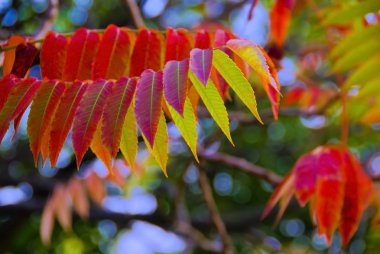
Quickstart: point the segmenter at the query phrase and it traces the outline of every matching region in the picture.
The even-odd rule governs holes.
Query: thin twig
[[[39,39],[43,38],[46,34],[48,32],[51,30],[54,24],[54,23],[58,16],[59,12],[59,0],[50,0],[49,6],[49,10],[47,14],[47,16],[42,25],[39,29],[35,34],[34,38]]]
[[[221,237],[223,245],[223,253],[228,254],[234,254],[231,241],[226,229],[225,225],[218,211],[215,201],[213,197],[212,190],[207,176],[205,171],[204,170],[201,166],[198,166],[199,177],[199,181],[206,204],[210,212],[211,218],[218,232]]]
[[[244,159],[223,153],[217,152],[210,153],[200,147],[197,148],[199,158],[200,157],[208,161],[219,162],[224,164],[241,170],[248,173],[265,180],[272,184],[277,185],[282,181],[282,177],[265,168],[259,166],[251,163]]]
[[[139,8],[135,0],[125,0],[125,1],[129,8],[131,12],[134,22],[136,26],[136,27],[140,28],[145,26],[144,20],[143,19]]]

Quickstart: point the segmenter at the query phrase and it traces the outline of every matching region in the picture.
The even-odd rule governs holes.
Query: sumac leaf
[[[78,105],[81,100],[86,89],[86,84],[82,82],[75,82],[66,88],[53,117],[51,131],[50,130],[49,149],[49,156],[52,168],[54,167],[57,161],[60,152],[63,146],[69,132],[71,128]]]
[[[61,79],[62,77],[65,63],[68,45],[68,41],[65,36],[57,34],[53,32],[49,32],[46,36],[42,44],[40,56],[41,74],[43,79]]]
[[[65,88],[65,84],[61,82],[49,81],[43,81],[41,85],[39,90],[35,96],[32,104],[28,119],[28,123],[27,132],[29,137],[30,147],[33,154],[35,165],[37,165],[38,161],[38,156],[40,151],[43,144],[43,140],[45,136],[49,137],[48,131],[52,121],[54,113],[58,105],[58,103],[63,93]],[[43,158],[44,161],[46,158]]]
[[[91,79],[92,75],[92,68],[94,59],[96,54],[100,39],[99,36],[96,32],[88,30],[84,28],[79,28],[73,35],[69,44],[67,52],[63,76],[64,81],[87,80]]]
[[[186,98],[187,90],[187,84],[188,78],[187,78],[189,67],[189,62],[187,59],[182,61],[171,61],[167,62],[163,71],[163,78],[164,94],[167,101],[180,115],[183,115],[183,111]]]
[[[165,63],[172,60],[176,60],[180,61],[184,60],[189,57],[189,55],[191,48],[190,42],[188,37],[187,36],[187,31],[184,29],[179,29],[167,28],[166,40],[165,53]]]
[[[75,115],[73,126],[72,137],[73,145],[77,160],[77,167],[79,168],[83,157],[85,153],[90,145],[98,124],[101,119],[106,100],[110,93],[112,88],[112,83],[108,82],[104,80],[98,80],[92,84],[88,85],[88,87],[78,107],[77,111]]]
[[[212,49],[204,49],[204,50],[196,48],[197,49],[193,49],[190,53],[190,68],[191,70],[194,74],[201,82],[204,86],[206,86],[208,79],[209,79],[212,65],[212,61],[213,53]]]
[[[141,75],[143,71],[147,69],[151,69],[158,72],[161,68],[161,59],[162,43],[162,39],[158,33],[154,30],[149,30],[142,28],[139,32],[137,37],[131,58],[130,77],[139,76]]]
[[[138,80],[136,92],[136,98],[135,111],[137,123],[148,142],[153,147],[158,124],[160,118],[161,106],[163,95],[163,78],[162,72],[155,72],[151,70],[146,70],[141,74],[141,78]]]
[[[9,122],[13,120],[28,107],[39,87],[41,82],[33,78],[29,78],[19,82],[19,83],[12,88],[12,89],[5,104],[0,113],[0,143],[3,138],[9,126]]]
[[[99,48],[95,60],[93,72],[93,78],[96,79],[100,78],[113,79],[117,79],[124,75],[126,72],[130,57],[131,45],[128,33],[124,31],[120,28],[114,25],[109,25],[106,30],[104,34],[100,43]]]
[[[12,68],[11,73],[18,77],[22,78],[25,77],[25,76],[32,65],[37,55],[38,51],[36,47],[31,44],[27,44],[23,43],[23,44],[18,45],[16,49],[15,60]]]

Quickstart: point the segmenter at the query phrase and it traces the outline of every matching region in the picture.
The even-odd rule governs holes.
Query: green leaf
[[[189,77],[195,88],[212,117],[221,129],[233,146],[234,145],[230,134],[229,120],[226,108],[220,95],[217,89],[213,83],[211,79],[208,79],[208,83],[205,87],[202,82],[196,77],[192,71],[189,71]]]
[[[214,52],[213,65],[233,90],[239,97],[242,101],[248,108],[260,123],[263,123],[261,119],[257,110],[257,105],[255,95],[251,85],[240,70],[229,56],[220,50],[216,49]]]
[[[352,73],[350,77],[346,82],[344,85],[345,88],[349,88],[353,85],[363,85],[373,79],[379,78],[380,76],[379,68],[380,64],[380,58],[375,57],[369,60],[364,64]]]
[[[380,1],[376,0],[369,0],[367,1],[363,1],[357,2],[354,4],[349,5],[351,4],[344,3],[344,8],[338,11],[333,10],[329,12],[329,14],[324,21],[324,25],[342,25],[350,23],[352,23],[353,19],[357,18],[361,18],[367,14],[367,13],[376,12],[380,9]]]
[[[337,60],[332,69],[334,72],[338,72],[345,71],[361,63],[367,62],[376,52],[380,52],[380,46],[379,39],[375,38],[374,38],[357,47],[353,50],[348,52],[340,58]]]
[[[331,53],[330,56],[333,58],[337,58],[344,54],[345,52],[350,51],[354,48],[355,48],[359,45],[361,45],[370,40],[375,39],[380,39],[380,23],[378,23],[371,26],[363,28],[361,28],[358,30],[354,31],[348,36],[343,39],[334,49]]]
[[[173,121],[176,126],[180,132],[185,141],[189,147],[194,156],[197,161],[198,162],[199,162],[196,149],[197,145],[197,138],[196,119],[190,100],[187,98],[185,102],[184,109],[184,114],[183,118],[172,106],[170,106],[168,102],[167,105]]]

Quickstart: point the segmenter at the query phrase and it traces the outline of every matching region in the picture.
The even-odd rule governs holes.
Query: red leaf
[[[163,75],[164,94],[167,101],[180,115],[183,115],[184,105],[186,99],[187,89],[187,76],[189,68],[189,60],[187,59],[182,61],[171,61],[167,62],[164,68]]]
[[[34,61],[38,51],[36,47],[31,44],[21,44],[17,46],[15,56],[15,60],[12,68],[11,73],[18,77],[22,78],[25,77],[25,76],[32,65]]]
[[[94,65],[93,76],[94,79],[102,78],[111,79],[117,79],[126,74],[126,70],[129,62],[131,47],[129,36],[126,32],[114,25],[109,25],[106,30],[100,43],[98,51],[96,57]]]
[[[87,86],[88,87],[80,103],[79,104],[78,109],[75,115],[73,126],[72,137],[73,145],[77,160],[77,164],[78,170],[81,163],[82,159],[88,148],[90,144],[98,124],[101,119],[106,100],[111,91],[112,87],[112,83],[102,80],[98,80],[92,84]]]
[[[197,32],[195,39],[195,48],[203,49],[207,49],[211,47],[210,37],[208,33],[204,30],[201,30]]]
[[[194,48],[190,53],[190,68],[197,78],[206,86],[208,79],[209,79],[212,65],[212,56],[213,54],[212,49],[207,49],[201,50],[203,49]]]
[[[93,61],[98,48],[99,40],[99,36],[96,32],[90,31],[84,28],[81,28],[76,31],[72,37],[68,48],[64,70],[63,75],[63,79],[67,81],[82,80],[87,80],[91,79]]]
[[[232,36],[224,30],[219,29],[215,31],[214,45],[217,49],[218,48],[225,53],[231,58],[232,58],[232,51],[228,48],[223,46],[227,45],[226,44],[228,40],[232,39]],[[221,94],[222,98],[224,98],[227,96],[228,88],[228,84],[224,79],[217,71],[213,72],[215,76],[213,80],[216,85],[218,88],[220,94]]]
[[[49,151],[50,162],[52,167],[55,167],[59,154],[63,146],[72,124],[78,105],[81,100],[86,89],[86,84],[81,82],[75,82],[66,88],[60,101],[52,121],[52,125],[50,134]]]
[[[327,148],[322,148],[323,150],[315,151],[319,153],[318,173],[315,197],[315,213],[318,229],[318,234],[326,236],[328,242],[331,242],[332,236],[340,221],[344,197],[344,182],[341,170],[341,161],[340,154],[337,149]]]
[[[284,197],[289,195],[285,195],[293,188],[294,181],[295,179],[294,174],[291,173],[284,177],[284,178],[282,182],[277,186],[268,202],[267,203],[262,214],[262,218],[265,218],[273,208],[277,202],[278,202]],[[281,210],[277,217],[278,220],[281,216]],[[282,214],[284,212],[283,210],[286,208],[282,208]]]
[[[162,99],[163,95],[163,78],[162,72],[155,72],[151,70],[145,70],[142,74],[137,84],[136,95],[136,99],[135,110],[137,123],[145,137],[152,147],[153,147],[155,137],[160,117]]]
[[[1,142],[9,126],[10,121],[14,120],[16,117],[28,107],[39,87],[41,82],[37,81],[33,78],[29,78],[20,82],[16,85],[12,89],[4,106],[0,113],[0,142]]]
[[[264,56],[268,66],[269,70],[270,73],[274,81],[272,84],[268,84],[265,82],[263,82],[264,86],[264,88],[270,100],[272,105],[272,109],[274,117],[277,121],[278,117],[278,114],[280,98],[280,92],[279,94],[280,89],[280,85],[278,80],[277,73],[275,66],[272,60],[268,55],[264,49],[258,46],[258,47],[262,54]],[[276,87],[273,87],[273,83],[274,83]]]
[[[167,28],[166,42],[165,53],[165,63],[171,60],[176,60],[181,61],[189,57],[189,55],[191,48],[190,42],[188,37],[187,36],[187,31],[184,29],[179,29],[175,30],[172,28]]]
[[[11,73],[15,61],[16,55],[16,48],[10,50],[8,50],[4,52],[3,72],[3,76],[5,76]],[[21,36],[15,35],[14,35],[9,38],[7,43],[6,46],[16,46],[25,42],[26,40],[26,38]]]
[[[299,158],[293,170],[295,175],[295,193],[297,198],[300,205],[303,206],[308,202],[315,192],[316,181],[318,172],[318,157],[313,154],[307,154]]]
[[[139,76],[143,71],[147,69],[151,69],[158,72],[161,68],[161,50],[162,44],[160,35],[154,30],[147,30],[142,27],[139,32],[137,37],[131,58],[130,75],[131,77],[135,76]]]
[[[295,0],[276,0],[275,4],[272,9],[270,13],[270,30],[271,36],[275,42],[278,46],[278,47],[282,48],[286,36],[290,21],[291,17],[291,9],[293,8]]]
[[[372,187],[372,182],[368,176],[364,174],[359,161],[352,155],[346,152],[342,154],[343,164],[343,172],[345,180],[345,191],[344,204],[342,210],[342,214],[341,223],[339,227],[340,234],[341,234],[344,246],[347,245],[349,241],[352,237],[356,231],[359,225],[361,216],[364,210],[368,205]]]
[[[123,77],[113,84],[112,92],[109,97],[106,104],[103,115],[102,126],[102,140],[105,146],[109,151],[112,157],[115,157],[119,149],[120,141],[121,139],[122,129],[126,114],[130,105],[135,92],[136,84],[136,80]]]
[[[68,45],[68,41],[65,36],[57,34],[53,32],[49,32],[46,36],[43,42],[41,49],[40,58],[41,72],[42,78],[47,79],[61,79],[63,73],[67,50]]]
[[[1,90],[0,97],[0,111],[1,111],[7,100],[12,88],[16,85],[17,80],[15,76],[13,75],[8,75],[0,79],[0,92]]]
[[[53,81],[43,81],[41,85],[39,90],[34,98],[29,115],[28,120],[28,125],[27,130],[29,138],[30,143],[30,147],[33,154],[35,165],[37,165],[38,161],[38,156],[43,144],[43,140],[49,137],[49,133],[47,132],[52,121],[52,117],[54,114],[65,88],[65,84],[61,82]],[[49,143],[45,141],[47,145]],[[43,162],[44,160],[47,158],[43,158]]]

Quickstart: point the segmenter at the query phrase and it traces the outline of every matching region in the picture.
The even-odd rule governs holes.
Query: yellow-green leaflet
[[[366,1],[362,1],[351,4],[348,2],[344,4],[342,9],[338,11],[334,10],[330,11],[326,18],[324,19],[323,24],[326,25],[343,25],[352,22],[353,19],[358,18],[362,18],[368,13],[375,12],[379,10],[380,8],[380,1],[376,0],[370,0]]]
[[[127,161],[131,169],[133,170],[134,168],[135,161],[138,148],[138,142],[136,124],[135,114],[134,107],[134,101],[132,101],[126,115],[122,130],[122,136],[120,146],[121,151],[124,157]]]
[[[222,99],[217,89],[213,83],[211,79],[209,79],[206,86],[203,85],[200,80],[196,77],[192,71],[189,71],[189,77],[195,88],[212,117],[221,129],[233,146],[234,145],[230,133],[229,120],[226,108]]]
[[[213,65],[221,75],[226,81],[232,89],[239,97],[242,101],[248,108],[260,123],[263,123],[261,119],[257,110],[257,105],[255,95],[251,85],[245,77],[241,71],[232,60],[229,56],[220,50],[216,49],[213,54]]]
[[[166,169],[168,158],[168,137],[166,121],[165,117],[162,111],[161,112],[161,113],[155,138],[153,148],[152,148],[144,135],[142,134],[144,141],[150,152],[153,156],[161,168],[165,176],[167,177],[167,169]]]
[[[197,137],[196,120],[195,116],[190,100],[187,98],[185,102],[184,109],[183,117],[172,107],[167,103],[167,105],[173,121],[176,126],[193,154],[197,162],[199,162],[196,149],[197,145]]]
[[[354,50],[349,51],[345,54],[339,58],[333,66],[332,71],[337,72],[346,71],[362,63],[364,63],[374,55],[374,52],[380,52],[380,43],[378,38],[374,38],[370,40],[369,41],[357,46]]]
[[[350,77],[346,82],[344,86],[347,89],[356,84],[363,85],[368,82],[372,80],[380,77],[379,69],[380,63],[380,59],[376,57],[369,60],[352,73]]]
[[[341,41],[339,43],[333,50],[330,54],[331,58],[337,58],[344,54],[345,52],[350,51],[354,48],[365,43],[366,42],[371,39],[374,38],[380,39],[380,23],[378,23],[367,27],[362,27],[355,30]]]

